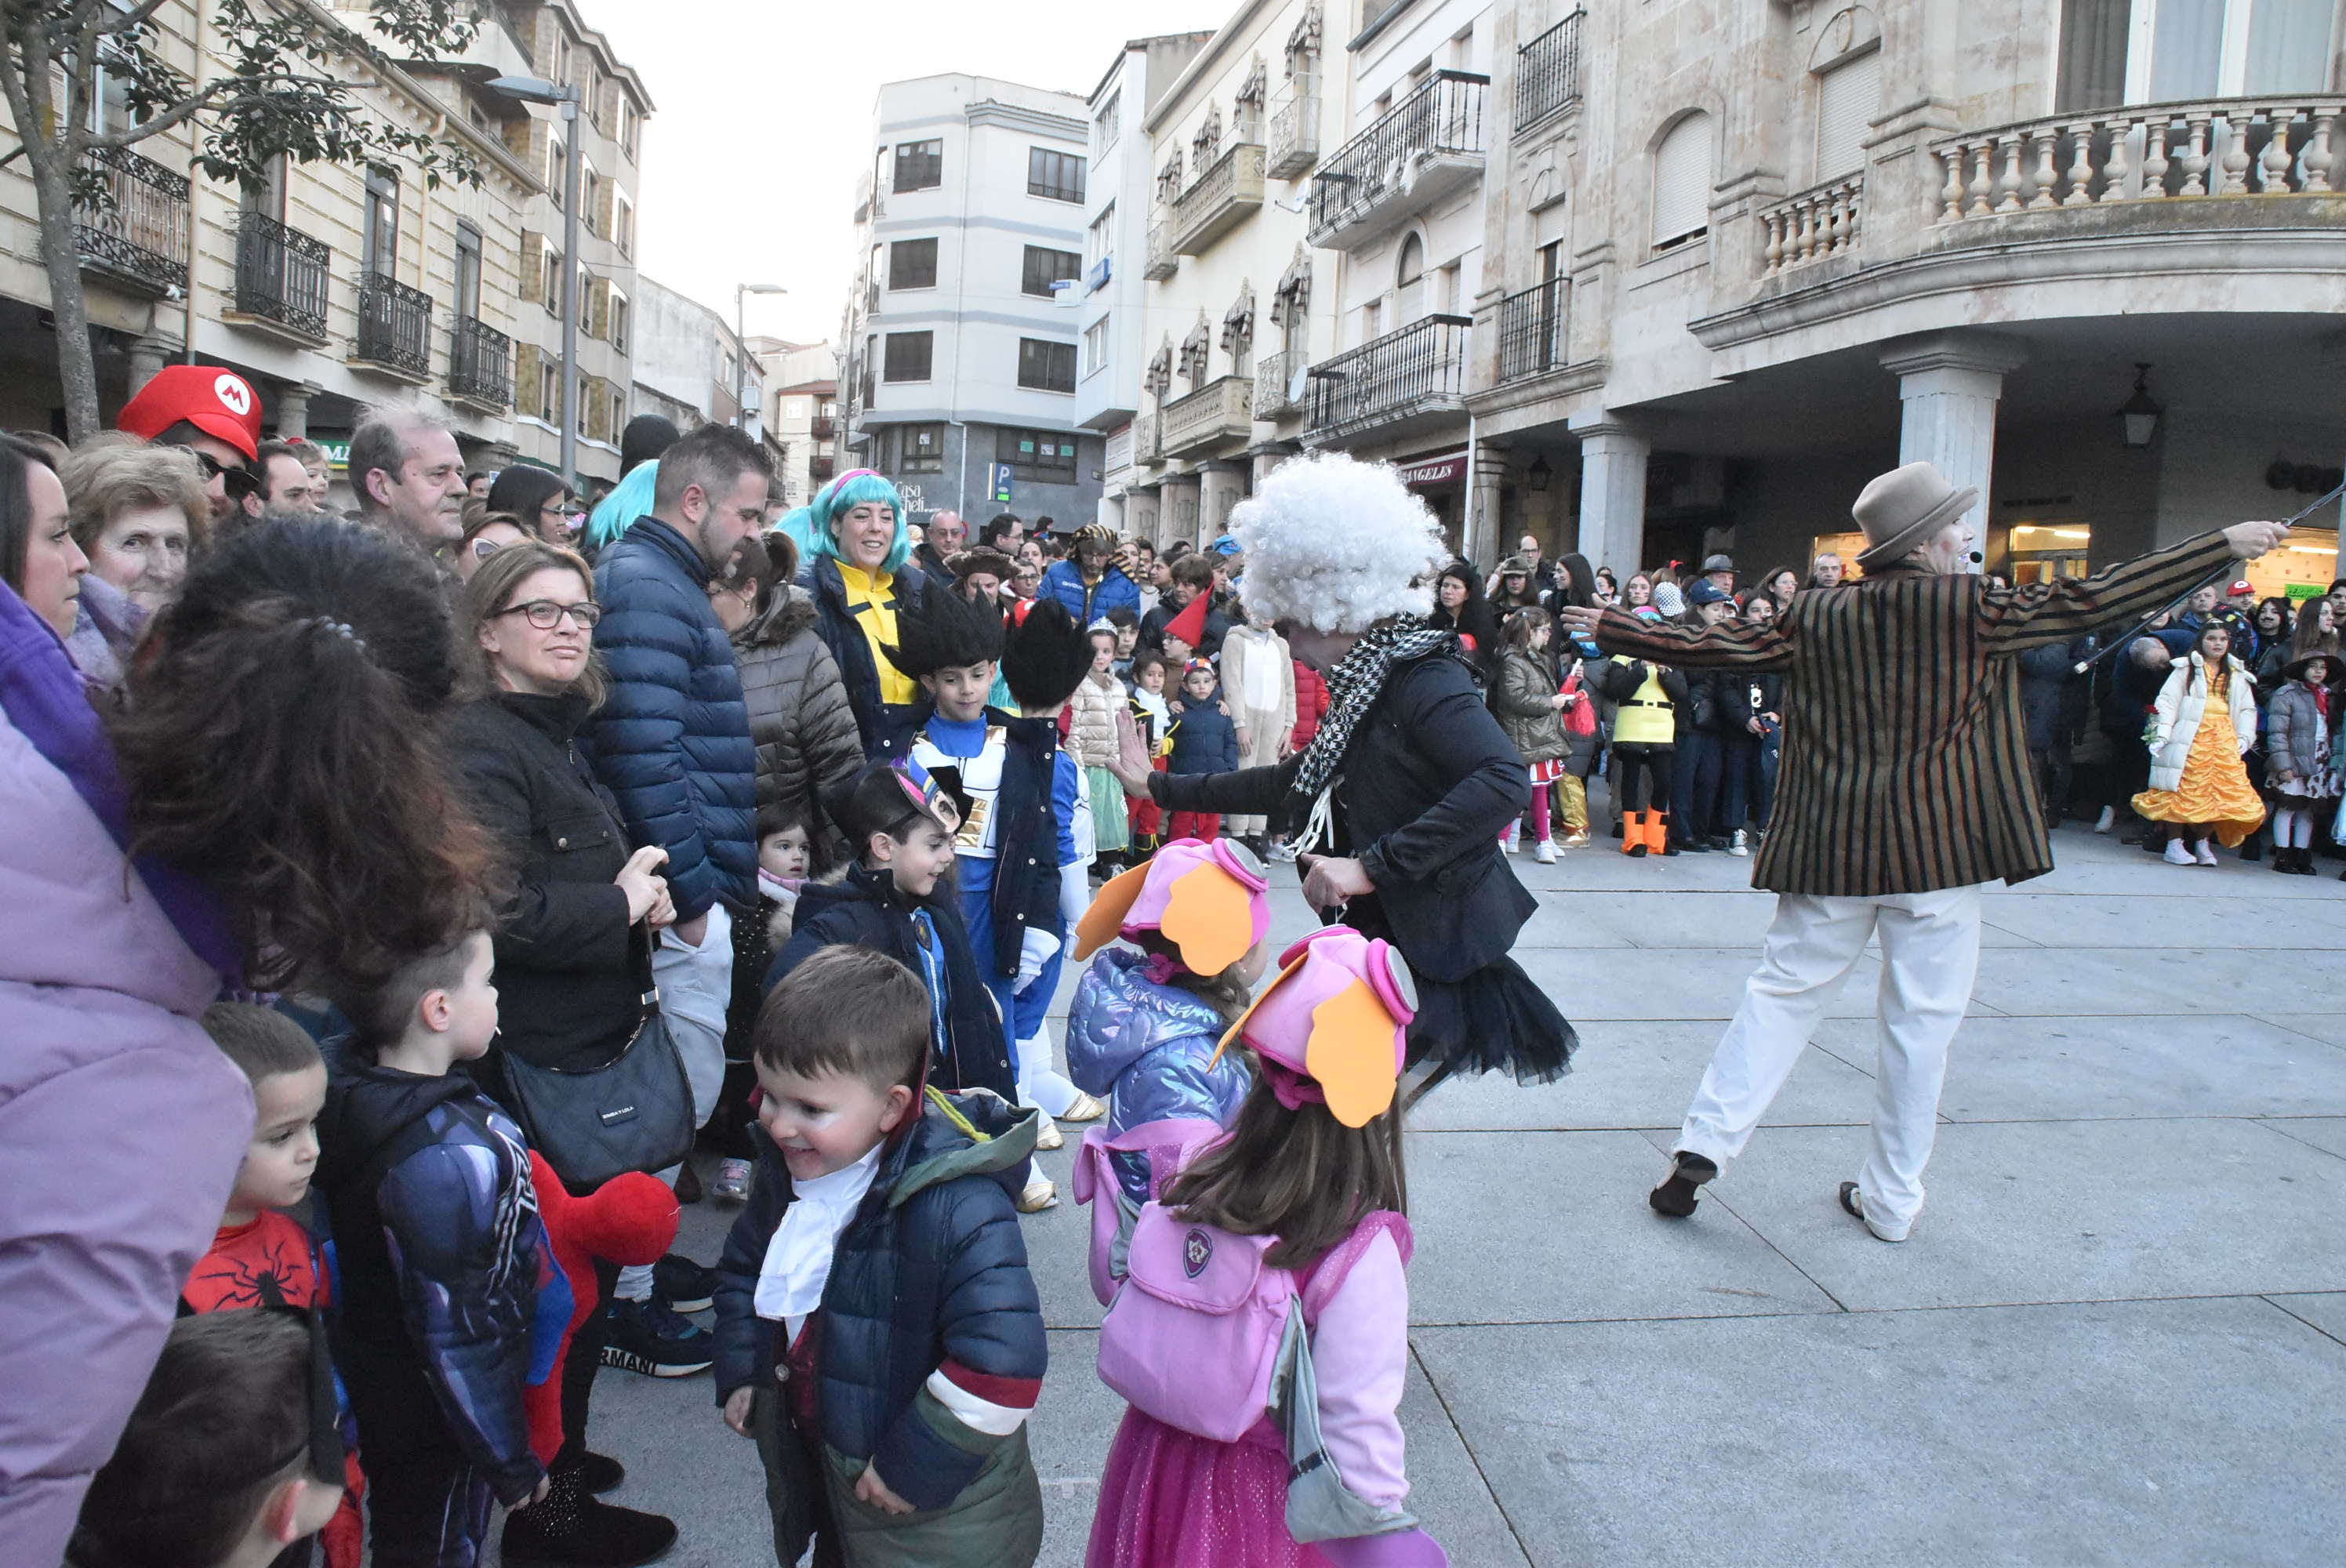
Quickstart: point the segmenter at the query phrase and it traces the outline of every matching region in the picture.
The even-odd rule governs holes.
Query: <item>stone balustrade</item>
[[[2338,188],[2338,117],[2346,110],[2346,96],[2302,95],[2127,107],[2055,117],[1956,136],[1933,145],[1942,178],[1939,224],[1981,219],[2015,212],[2172,199],[2327,193]]]
[[[1864,177],[1862,173],[1821,184],[1768,208],[1759,215],[1765,233],[1765,276],[1773,277],[1811,262],[1854,249],[1861,242],[1864,196]]]

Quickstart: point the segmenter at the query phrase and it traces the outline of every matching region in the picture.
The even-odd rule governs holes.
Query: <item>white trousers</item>
[[[1765,941],[1762,958],[1698,1089],[1675,1146],[1725,1165],[1738,1156],[1784,1084],[1834,994],[1872,936],[1878,933],[1883,963],[1878,995],[1876,1090],[1866,1156],[1858,1176],[1862,1203],[1872,1228],[1889,1239],[1902,1239],[1923,1204],[1922,1174],[1933,1149],[1949,1047],[1967,1009],[1978,967],[1983,889],[1976,885],[1925,893],[1862,898],[1782,894]]]
[[[659,992],[661,1012],[688,1080],[696,1128],[706,1125],[721,1094],[725,1067],[723,1045],[726,1015],[730,1001],[733,952],[730,913],[722,903],[710,905],[703,941],[697,949],[668,929],[659,932],[653,953],[654,982]],[[643,1300],[651,1298],[654,1278],[649,1265],[623,1268],[613,1295],[620,1300]],[[655,1174],[662,1182],[673,1184],[681,1166]]]

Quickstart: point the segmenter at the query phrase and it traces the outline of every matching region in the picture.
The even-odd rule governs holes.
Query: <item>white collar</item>
[[[754,1309],[760,1318],[784,1321],[790,1340],[794,1342],[807,1317],[819,1306],[831,1267],[839,1237],[854,1216],[874,1180],[884,1140],[855,1162],[826,1175],[793,1183],[793,1197],[766,1249],[754,1294]]]

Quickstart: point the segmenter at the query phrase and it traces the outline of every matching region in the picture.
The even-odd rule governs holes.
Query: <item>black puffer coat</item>
[[[770,609],[733,636],[756,760],[756,800],[760,811],[776,806],[808,820],[820,869],[842,863],[848,847],[822,809],[831,791],[852,783],[864,760],[862,748],[839,667],[816,630],[815,602],[802,588],[778,589]]]

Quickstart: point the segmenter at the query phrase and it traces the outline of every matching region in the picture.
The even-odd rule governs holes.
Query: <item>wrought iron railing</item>
[[[508,336],[473,318],[458,317],[454,323],[448,385],[451,394],[503,408],[510,403],[512,396],[512,343]]]
[[[84,153],[82,190],[76,215],[76,245],[85,262],[158,291],[188,287],[189,178],[140,154],[124,148],[98,148]]]
[[[818,414],[811,419],[810,432],[811,439],[819,441],[831,441],[836,433],[836,418],[831,415]]]
[[[827,483],[833,475],[835,465],[834,459],[830,453],[811,453],[809,458],[809,474],[811,481]]]
[[[271,321],[304,337],[322,341],[328,336],[328,306],[331,250],[324,243],[254,210],[240,216],[237,241],[235,290],[236,311]]]
[[[1586,13],[1577,10],[1549,31],[1518,49],[1514,100],[1514,128],[1520,133],[1581,98],[1581,31]]]
[[[357,359],[421,379],[430,375],[429,337],[432,305],[429,296],[382,273],[362,274],[356,351]]]
[[[1299,406],[1300,400],[1290,391],[1297,372],[1308,360],[1303,349],[1292,347],[1260,357],[1257,363],[1253,412],[1257,417],[1270,417]]]
[[[1427,157],[1481,157],[1485,150],[1484,107],[1488,76],[1447,69],[1436,72],[1380,119],[1324,160],[1314,178],[1311,197],[1311,219],[1314,231],[1330,228],[1384,196],[1415,160]]]
[[[1499,346],[1497,378],[1502,383],[1543,373],[1567,363],[1567,280],[1559,277],[1501,300],[1498,310]]]
[[[1328,439],[1388,423],[1413,413],[1462,404],[1466,387],[1470,317],[1437,314],[1410,324],[1311,368],[1310,433],[1314,439]]]

